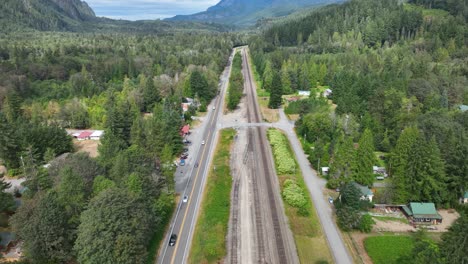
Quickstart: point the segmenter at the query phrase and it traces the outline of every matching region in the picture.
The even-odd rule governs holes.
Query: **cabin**
[[[442,218],[436,210],[434,203],[426,203],[412,202],[407,205],[402,206],[402,210],[407,217],[415,224],[438,224],[442,223]]]

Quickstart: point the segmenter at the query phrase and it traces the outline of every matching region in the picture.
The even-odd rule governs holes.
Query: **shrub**
[[[277,170],[278,174],[294,174],[296,165],[294,160],[291,156],[286,140],[281,132],[276,130],[269,130],[268,133],[270,143],[273,147],[273,152],[277,165]]]
[[[371,232],[372,228],[375,223],[371,216],[368,214],[366,214],[361,217],[361,218],[358,229],[362,232],[368,233]]]
[[[295,181],[291,180],[286,180],[284,184],[283,193],[282,193],[285,200],[288,204],[292,206],[298,208],[302,208],[306,206],[307,201],[301,188]]]

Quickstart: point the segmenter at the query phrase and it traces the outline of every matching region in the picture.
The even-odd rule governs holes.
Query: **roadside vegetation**
[[[268,129],[268,137],[273,150],[276,169],[278,174],[282,198],[284,202],[285,212],[289,220],[290,226],[293,233],[299,257],[300,263],[315,263],[321,261],[332,261],[331,255],[328,248],[328,244],[322,232],[318,217],[313,206],[312,201],[304,182],[302,174],[292,152],[286,136],[276,129]]]
[[[195,228],[190,255],[190,263],[219,263],[226,255],[226,244],[225,242],[228,229],[228,225],[230,212],[230,197],[232,185],[232,177],[230,173],[230,153],[231,147],[236,131],[231,129],[221,131],[219,139],[212,164],[213,170],[210,169],[202,202],[197,223]]]
[[[191,116],[206,106],[216,94],[219,75],[223,69],[233,44],[229,34],[221,38],[215,34],[176,34],[165,36],[121,34],[47,33],[30,32],[14,34],[0,40],[0,161],[7,169],[0,179],[0,228],[6,228],[5,232],[14,232],[23,243],[22,252],[26,259],[50,263],[76,262],[85,263],[154,263],[161,241],[174,209],[174,160],[183,150],[180,128],[191,120]],[[64,129],[91,129],[101,129],[105,131],[99,142],[98,155],[94,158],[82,153],[74,153],[73,141]],[[5,192],[8,187],[3,176],[26,179],[21,188],[26,187],[24,192],[16,191],[15,196],[21,199],[22,204],[18,209],[12,203],[12,194]],[[181,104],[188,103],[187,97],[194,100],[186,113],[182,113]],[[55,158],[62,153],[71,153],[61,158]],[[211,47],[209,52],[201,47]]]
[[[242,57],[239,51],[236,51],[232,64],[232,69],[229,84],[227,100],[227,108],[232,111],[232,110],[236,109],[242,97],[244,89],[244,78],[242,72]]]

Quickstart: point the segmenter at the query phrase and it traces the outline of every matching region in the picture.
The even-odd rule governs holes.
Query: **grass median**
[[[323,234],[317,214],[314,207],[309,193],[304,181],[302,174],[288,140],[285,135],[278,130],[274,129],[268,129],[268,137],[272,146],[275,160],[275,165],[279,179],[280,186],[286,214],[288,218],[290,227],[294,237],[299,258],[300,263],[332,263],[333,261],[327,242]]]
[[[232,185],[232,178],[230,172],[230,150],[236,131],[232,129],[220,131],[220,136],[215,153],[212,165],[209,173],[198,220],[196,225],[189,259],[191,263],[219,263],[226,255],[226,250],[225,239],[227,234],[230,211],[230,196]]]

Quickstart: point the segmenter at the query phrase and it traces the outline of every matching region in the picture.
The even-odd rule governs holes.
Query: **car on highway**
[[[176,242],[177,238],[177,235],[176,234],[172,234],[169,241],[169,246],[174,246]]]
[[[201,143],[203,146],[205,144],[205,140],[202,140]]]
[[[186,194],[183,198],[183,203],[186,203],[188,201],[188,197]]]
[[[197,168],[198,168],[199,164],[200,163],[196,163],[194,167]]]
[[[215,106],[213,106],[212,109],[215,110]]]

